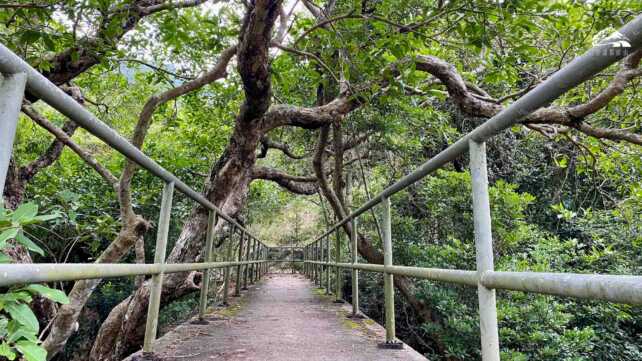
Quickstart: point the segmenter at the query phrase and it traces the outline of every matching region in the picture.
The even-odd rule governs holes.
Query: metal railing
[[[358,270],[384,273],[386,340],[382,347],[393,348],[402,346],[395,337],[394,295],[393,282],[394,275],[406,276],[477,287],[479,305],[482,360],[495,361],[500,359],[495,290],[500,289],[528,292],[636,305],[642,305],[642,276],[525,272],[504,272],[494,271],[490,210],[488,190],[485,141],[517,123],[536,110],[549,104],[564,93],[595,75],[628,54],[642,48],[642,16],[638,16],[619,30],[618,39],[625,39],[631,47],[621,48],[623,43],[615,44],[607,39],[570,63],[521,98],[398,181],[375,196],[349,215],[335,224],[305,247],[303,272],[310,277],[320,286],[325,283],[326,293],[331,290],[330,273],[333,267],[335,274],[335,295],[338,302],[341,298],[341,282],[340,269],[352,270],[353,317],[359,315],[358,286]],[[476,271],[464,270],[395,266],[392,262],[392,240],[390,210],[390,197],[422,179],[466,152],[470,153],[470,165],[472,184],[474,231],[476,250]],[[357,263],[356,220],[361,214],[382,203],[384,265]],[[340,228],[352,221],[351,263],[341,263]],[[329,236],[335,233],[334,262],[330,261],[331,250]]]
[[[146,170],[164,181],[159,219],[154,264],[148,264],[4,264],[0,265],[0,287],[29,283],[94,279],[140,275],[152,275],[150,298],[143,349],[145,353],[153,352],[152,344],[156,337],[161,294],[164,274],[200,270],[204,271],[200,292],[199,321],[205,323],[204,317],[208,303],[210,269],[224,268],[223,304],[227,304],[231,268],[236,267],[236,295],[240,293],[241,282],[246,289],[248,282],[255,281],[268,271],[265,261],[268,247],[244,227],[225,214],[201,194],[190,187],[146,155],[109,127],[6,47],[0,43],[0,134],[0,190],[4,189],[5,181],[21,107],[25,90],[42,100]],[[171,208],[175,188],[208,210],[208,225],[204,250],[204,262],[171,264],[165,263]],[[227,246],[224,262],[213,262],[213,250],[214,230],[220,219],[230,224],[231,231]],[[232,235],[239,233],[238,252],[236,260],[232,260]]]
[[[608,301],[638,305],[642,303],[642,276],[590,275],[559,273],[512,272],[494,272],[486,164],[485,141],[599,72],[625,56],[626,50],[633,51],[642,47],[642,15],[638,17],[618,31],[632,45],[628,49],[614,48],[608,43],[600,44],[569,64],[504,110],[391,186],[334,225],[305,248],[304,272],[314,278],[318,285],[325,284],[327,294],[334,285],[337,301],[342,301],[340,269],[350,269],[352,273],[353,315],[359,316],[358,287],[358,270],[384,273],[386,323],[386,347],[396,347],[393,276],[401,275],[478,287],[483,361],[499,360],[499,344],[494,290],[503,289]],[[152,275],[151,291],[143,351],[151,352],[156,333],[163,277],[165,273],[205,270],[200,296],[199,319],[203,322],[209,285],[209,270],[219,268],[225,269],[223,302],[227,301],[231,268],[236,267],[236,294],[242,282],[246,285],[267,271],[265,258],[268,248],[245,228],[223,213],[206,198],[159,165],[102,122],[7,48],[0,44],[0,72],[3,76],[0,86],[0,189],[3,189],[22,100],[27,90],[139,165],[164,181],[163,194],[157,236],[154,264],[20,264],[0,265],[0,286],[37,282],[61,281],[142,275]],[[466,152],[470,152],[473,198],[474,231],[477,255],[477,271],[393,266],[390,197],[455,159]],[[166,264],[165,257],[174,187],[206,208],[209,213],[203,263]],[[356,221],[359,216],[379,203],[383,204],[383,231],[384,265],[357,263]],[[227,243],[225,262],[212,262],[214,230],[219,218],[231,223],[232,232],[240,235],[237,260],[231,262],[233,249],[231,240]],[[341,240],[340,227],[352,221],[351,263],[341,263]],[[334,262],[330,261],[331,250],[329,236],[335,233]],[[335,285],[330,282],[330,267],[336,271]]]

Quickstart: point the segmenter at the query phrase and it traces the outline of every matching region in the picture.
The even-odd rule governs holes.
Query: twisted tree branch
[[[272,140],[266,136],[261,137],[261,150],[257,158],[265,158],[267,154],[269,149],[276,149],[280,150],[288,157],[294,159],[303,159],[306,155],[301,155],[299,156],[293,153],[292,152],[289,147],[286,143],[277,142]]]
[[[313,176],[294,176],[273,168],[256,166],[252,171],[252,179],[257,179],[273,181],[282,187],[295,194],[308,195],[312,195],[318,193],[318,185],[316,184],[317,178]]]

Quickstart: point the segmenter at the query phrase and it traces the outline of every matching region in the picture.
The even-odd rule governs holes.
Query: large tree
[[[373,133],[385,133],[386,125],[374,120],[368,129],[368,111],[379,117],[393,103],[387,98],[399,95],[419,102],[417,107],[434,108],[446,105],[466,119],[488,119],[500,111],[506,103],[522,95],[590,45],[591,38],[597,31],[630,19],[631,13],[608,4],[560,5],[490,5],[485,2],[410,2],[401,9],[399,1],[359,2],[328,1],[321,4],[304,0],[301,8],[275,0],[260,0],[238,3],[223,24],[233,35],[218,54],[206,60],[211,70],[151,97],[141,109],[131,142],[141,148],[157,107],[225,77],[234,60],[244,98],[236,114],[228,143],[204,179],[203,194],[228,215],[236,217],[246,205],[253,180],[270,180],[292,193],[306,195],[321,193],[338,220],[350,213],[344,194],[345,182],[344,167],[359,160]],[[558,104],[540,110],[521,121],[526,132],[536,132],[546,136],[588,136],[606,141],[642,144],[639,128],[623,126],[612,120],[591,117],[608,107],[642,74],[639,68],[641,52],[630,54],[613,74],[598,79],[587,87],[562,98]],[[44,9],[90,12],[96,28],[80,38],[75,35],[69,46],[46,59],[45,75],[56,84],[66,83],[105,59],[143,18],[167,10],[196,6],[203,2],[128,1],[88,10],[81,2],[68,7],[47,4]],[[91,352],[91,360],[118,360],[140,345],[150,286],[142,282],[135,292],[113,309],[103,324]],[[121,211],[122,233],[103,253],[98,261],[113,262],[121,259],[146,232],[149,223],[134,213],[130,188],[136,165],[128,161],[119,178],[102,175],[117,190]],[[61,129],[51,129],[58,139],[36,162],[20,167],[14,161],[4,197],[15,207],[23,198],[25,185],[40,169],[56,161],[64,144],[74,146],[70,138],[76,127],[70,122]],[[72,303],[60,309],[45,343],[52,356],[64,346],[85,304],[99,280],[77,282],[71,293]],[[167,260],[172,263],[190,262],[200,259],[208,212],[200,206],[193,207]],[[445,319],[435,306],[415,294],[411,279],[397,277],[394,284],[421,320],[439,328]],[[162,300],[166,303],[196,289],[192,273],[167,275]],[[273,149],[279,150],[283,156],[299,162],[298,174],[256,163]],[[555,19],[559,11],[578,17],[598,17],[590,27],[578,27],[568,36],[552,30],[571,25]],[[359,232],[359,252],[369,263],[382,263],[382,255],[366,232]],[[538,41],[555,55],[554,59],[541,58],[524,41]],[[429,342],[443,357],[451,357],[438,333],[431,333]],[[47,122],[27,105],[24,112],[46,128]],[[308,144],[286,134],[304,134]],[[348,223],[342,228],[349,237],[354,231]],[[297,155],[293,148],[306,150],[305,155]],[[535,35],[536,28],[551,30]],[[352,132],[348,138],[344,134],[349,126]],[[272,83],[279,83],[276,93]]]

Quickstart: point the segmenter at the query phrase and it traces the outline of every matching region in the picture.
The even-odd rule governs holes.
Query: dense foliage
[[[468,111],[438,75],[422,69],[418,55],[443,58],[466,83],[471,96],[493,106],[504,107],[641,12],[642,2],[617,0],[575,1],[556,0],[488,1],[365,0],[361,1],[285,1],[283,7],[285,37],[270,49],[271,103],[311,107],[342,96],[356,103],[329,123],[339,125],[348,146],[342,159],[347,208],[356,207],[487,119],[489,113]],[[639,73],[625,81],[620,93],[576,123],[535,122],[510,128],[488,143],[489,172],[496,269],[506,270],[623,274],[642,275],[642,161],[640,143],[642,106]],[[225,50],[237,43],[247,9],[244,1],[139,1],[67,0],[0,2],[0,41],[65,88],[81,88],[85,106],[121,134],[131,138],[148,99],[198,78],[217,65]],[[123,204],[115,187],[67,147],[26,181],[19,208],[0,211],[0,249],[25,246],[34,262],[76,263],[95,262],[126,227]],[[497,292],[502,360],[642,360],[642,310],[638,307],[511,292]],[[210,174],[225,161],[244,101],[246,82],[233,59],[219,79],[157,105],[144,140],[144,152],[195,189],[208,189],[214,181]],[[395,264],[464,269],[475,267],[468,159],[464,156],[392,199]],[[413,282],[413,293],[437,314],[440,322],[423,322],[402,297],[397,297],[399,336],[432,359],[479,360],[479,333],[476,290],[424,281]],[[338,217],[325,193],[295,191],[269,178],[254,178],[234,215],[271,244],[305,244]],[[13,360],[20,354],[30,361],[44,359],[41,331],[53,314],[36,316],[27,306],[37,294],[63,304],[74,283],[3,288],[0,297],[0,355]],[[56,360],[87,360],[99,331],[114,309],[141,286],[135,278],[102,280],[83,306],[76,329]],[[318,148],[318,124],[287,124],[264,135],[286,146],[287,151],[260,143],[256,165],[279,170],[297,178],[294,183],[317,184],[300,178],[315,176],[313,157]],[[153,262],[156,220],[159,212],[161,181],[140,170],[131,181],[132,211],[152,225],[142,237],[145,261]],[[22,114],[11,164],[17,169],[35,164],[51,151],[52,135]],[[589,102],[625,70],[617,64],[561,97],[554,105],[563,110]],[[81,129],[70,133],[72,140],[117,178],[127,166],[123,157]],[[362,308],[370,317],[383,321],[381,276],[362,274]],[[172,215],[169,251],[184,233],[188,218],[198,214],[193,203],[176,193]],[[172,325],[194,309],[194,293],[176,296],[163,311],[161,322]],[[360,220],[359,231],[381,250],[376,217],[367,212]],[[60,129],[67,124],[64,116],[32,98],[34,109]],[[337,152],[333,145],[324,168],[332,174]],[[137,257],[130,243],[120,262],[135,262]],[[66,69],[92,63],[71,76]],[[615,129],[604,137],[590,129]],[[150,10],[154,4],[174,4],[161,10]]]
[[[2,342],[0,346],[0,355],[12,361],[20,355],[27,361],[45,361],[47,352],[38,345],[38,337],[40,326],[34,313],[29,306],[33,299],[33,295],[39,295],[53,301],[65,304],[69,302],[64,292],[38,284],[32,284],[11,287],[7,292],[0,294],[0,335]],[[0,206],[0,259],[0,263],[9,263],[13,260],[4,253],[10,246],[7,241],[14,240],[28,249],[41,255],[45,254],[44,250],[29,238],[26,228],[57,218],[58,214],[38,215],[38,206],[32,203],[25,203],[14,211],[9,211]]]

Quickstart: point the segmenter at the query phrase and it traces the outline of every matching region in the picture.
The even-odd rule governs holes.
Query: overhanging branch
[[[261,152],[257,156],[257,158],[265,158],[267,154],[269,149],[276,149],[280,150],[288,157],[294,159],[304,159],[305,155],[298,156],[291,151],[289,147],[286,143],[277,142],[270,139],[266,136],[261,137]]]
[[[273,181],[282,187],[295,194],[310,195],[317,193],[318,189],[317,178],[313,176],[294,176],[273,168],[256,166],[252,169],[252,180],[259,179]]]

